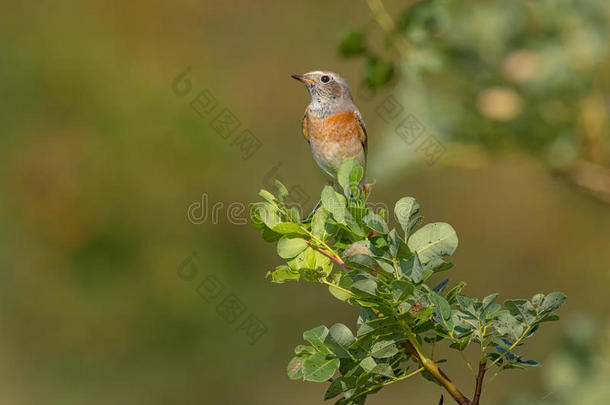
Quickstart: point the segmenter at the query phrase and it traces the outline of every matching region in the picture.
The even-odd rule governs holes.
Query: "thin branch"
[[[380,388],[405,379],[409,378],[418,374],[424,370],[424,369],[425,368],[421,367],[419,369],[415,370],[415,371],[405,375],[391,380],[388,380],[382,383],[375,385],[364,391],[352,397],[352,400],[369,392],[375,389]]]
[[[506,357],[527,335],[531,329],[531,326],[527,326],[521,335],[501,356],[499,356],[486,368],[489,369],[496,364],[502,359]]]
[[[479,364],[479,368],[477,377],[476,382],[475,393],[473,398],[472,405],[479,405],[479,402],[482,390],[483,382],[486,371],[487,370],[486,365],[487,360],[483,358]]]
[[[302,227],[301,227],[312,239],[318,243],[324,248],[329,250],[333,255],[335,259],[333,260],[337,262],[337,263],[341,265],[345,265],[343,261],[335,251],[325,242],[313,234],[313,233]]]
[[[422,367],[420,367],[420,368],[408,374],[397,378],[393,380],[392,380],[386,384],[383,385],[388,385],[391,383],[406,379],[411,377],[419,373],[425,369]]]
[[[367,0],[367,3],[375,19],[381,28],[385,31],[387,35],[391,35],[395,37],[394,43],[398,52],[403,59],[406,59],[408,55],[410,46],[409,42],[401,35],[396,33],[396,25],[393,19],[386,9],[382,1],[383,0]]]
[[[496,371],[492,377],[488,380],[488,383],[491,383],[498,375],[500,371],[499,369],[498,371]]]
[[[405,359],[404,355],[405,353],[401,351],[400,353],[403,354],[399,357],[396,360],[390,364],[390,367],[393,368],[403,360]]]
[[[461,357],[467,366],[475,376],[477,376],[476,375],[473,368],[471,364],[465,356],[464,352],[460,350],[459,352]]]
[[[308,245],[316,250],[321,253],[328,257],[336,263],[341,266],[348,270],[352,269],[344,263],[338,256],[335,256],[316,246],[308,242],[307,243]]]
[[[351,291],[339,286],[339,285],[336,284],[328,281],[326,278],[322,278],[321,280],[323,284],[324,284],[342,291],[347,294],[351,296],[354,296],[354,293]]]

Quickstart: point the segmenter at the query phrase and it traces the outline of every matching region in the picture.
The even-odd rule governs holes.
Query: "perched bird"
[[[307,88],[311,96],[311,100],[303,115],[302,128],[303,134],[310,145],[314,159],[318,165],[332,180],[336,182],[337,172],[344,159],[352,157],[356,159],[366,171],[367,145],[367,132],[361,114],[352,99],[347,83],[339,74],[329,71],[313,71],[302,75],[291,75],[295,79],[301,81]]]

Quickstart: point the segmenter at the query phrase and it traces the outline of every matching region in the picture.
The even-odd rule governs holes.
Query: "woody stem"
[[[486,365],[487,361],[483,358],[479,364],[478,376],[477,374],[475,393],[473,398],[472,405],[479,405],[479,402],[482,390],[483,382],[486,371],[487,370]]]
[[[405,332],[407,339],[407,341],[403,343],[403,346],[410,355],[441,385],[445,388],[459,405],[472,405],[471,401],[463,395],[457,387],[451,380],[438,366],[433,360],[425,356],[415,335],[405,321],[399,321]]]
[[[419,354],[415,346],[409,341],[402,344],[410,355],[443,386],[459,405],[473,405],[469,399],[465,397],[457,387],[442,370],[438,366],[433,360],[429,359],[424,356]]]

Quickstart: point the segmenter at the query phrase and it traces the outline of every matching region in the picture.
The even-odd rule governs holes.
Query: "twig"
[[[438,366],[435,362],[419,354],[417,348],[410,342],[404,342],[403,345],[409,354],[444,387],[459,405],[473,405],[469,399],[465,397],[453,382],[449,378]]]
[[[325,278],[322,278],[321,280],[323,284],[324,284],[342,291],[345,293],[346,293],[351,296],[354,296],[354,293],[334,283],[330,282]]]
[[[396,25],[393,19],[384,6],[382,0],[367,0],[367,3],[375,19],[381,28],[389,35],[394,35],[396,39],[393,43],[394,43],[398,52],[403,59],[407,58],[409,51],[410,45],[406,39],[400,34],[396,35]]]
[[[464,354],[463,351],[460,350],[459,352],[463,360],[467,366],[475,376],[477,376],[476,375],[473,368],[471,364],[467,359]]]
[[[531,329],[531,326],[527,326],[521,335],[501,356],[499,356],[486,368],[489,369],[499,362],[499,360],[507,356],[507,354],[511,352],[527,335]]]
[[[491,383],[498,375],[500,371],[498,371],[494,373],[490,379],[488,379],[488,383]]]
[[[312,244],[308,242],[307,243],[308,245],[316,250],[321,253],[328,257],[336,263],[341,266],[348,270],[352,269],[348,266],[339,258]]]
[[[420,368],[406,375],[390,380],[388,380],[382,383],[375,385],[364,391],[352,397],[352,400],[369,392],[377,388],[380,388],[405,379],[409,378],[418,374],[424,370],[424,369],[425,368],[421,367]]]
[[[479,368],[477,377],[476,382],[475,393],[473,398],[472,405],[479,405],[479,402],[482,390],[483,382],[486,371],[487,370],[486,365],[487,360],[483,358],[479,364]]]
[[[321,239],[316,236],[311,232],[304,228],[300,228],[306,231],[307,232],[311,238],[317,242],[323,247],[331,252],[335,257],[337,262],[341,264],[344,264],[340,257],[334,251],[328,244]]]

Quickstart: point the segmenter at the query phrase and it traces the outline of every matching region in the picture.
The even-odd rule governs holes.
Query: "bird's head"
[[[333,104],[337,105],[346,102],[352,103],[352,98],[346,81],[337,73],[330,71],[313,71],[300,75],[292,75],[293,78],[302,82],[307,87],[312,99],[312,103]]]

